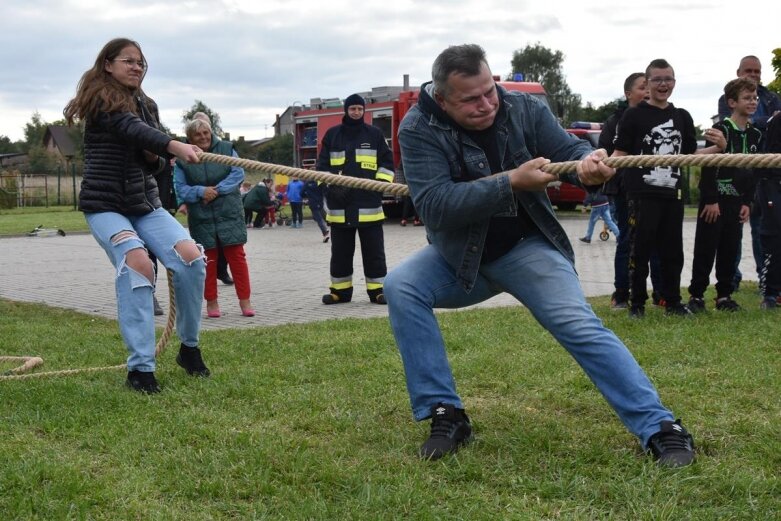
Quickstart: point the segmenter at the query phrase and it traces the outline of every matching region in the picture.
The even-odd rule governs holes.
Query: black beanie
[[[344,110],[346,115],[349,107],[355,105],[362,105],[365,109],[365,101],[360,95],[356,94],[352,94],[345,99],[344,104]]]

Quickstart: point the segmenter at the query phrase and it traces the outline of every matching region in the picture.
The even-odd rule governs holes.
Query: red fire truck
[[[314,170],[320,149],[320,145],[327,130],[333,126],[340,124],[344,113],[342,101],[337,98],[327,99],[313,98],[308,109],[293,113],[294,125],[294,167]],[[405,87],[376,87],[370,92],[360,93],[366,101],[365,121],[381,129],[393,154],[394,166],[397,170],[401,159],[397,136],[399,126],[406,112],[417,103],[419,90]],[[508,90],[526,92],[541,99],[548,105],[547,93],[539,82],[497,82]],[[392,214],[397,213],[398,200],[393,196],[384,197],[387,213]],[[554,198],[563,191],[552,187],[548,191]],[[565,194],[572,192],[565,187]]]

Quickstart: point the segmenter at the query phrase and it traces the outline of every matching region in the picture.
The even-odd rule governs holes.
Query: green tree
[[[0,153],[17,153],[22,151],[20,146],[20,142],[13,143],[8,137],[4,135],[0,135]]]
[[[767,86],[767,88],[772,91],[781,96],[781,48],[777,48],[772,51],[774,56],[771,61],[772,66],[775,74],[775,78]]]
[[[183,111],[182,123],[186,125],[192,118],[195,113],[202,112],[208,115],[209,117],[213,133],[221,139],[224,137],[224,132],[220,125],[220,118],[219,114],[210,109],[203,101],[196,99],[191,108],[187,111]]]
[[[605,122],[609,116],[613,114],[619,107],[622,103],[625,105],[622,98],[618,98],[595,108],[590,102],[584,107],[580,107],[577,120],[582,121],[601,123]]]
[[[547,92],[552,108],[565,125],[578,118],[581,107],[581,95],[572,92],[564,77],[562,66],[565,57],[561,51],[552,51],[538,42],[515,51],[511,61],[512,72],[510,78],[516,73],[522,73],[525,81],[540,82]]]
[[[256,156],[258,161],[276,164],[286,166],[293,166],[293,134],[285,134],[280,136],[277,136],[260,146]]]
[[[25,124],[24,131],[24,152],[28,152],[32,147],[37,146],[42,147],[44,137],[48,123],[43,121],[39,112],[35,111],[31,117],[31,121]]]

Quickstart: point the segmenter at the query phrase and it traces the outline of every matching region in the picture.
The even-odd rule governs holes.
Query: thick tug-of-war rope
[[[202,152],[198,154],[200,161],[241,167],[247,170],[299,178],[307,181],[312,180],[328,184],[381,192],[398,196],[410,195],[407,185],[383,182],[273,164],[209,153]],[[719,166],[749,168],[781,168],[781,154],[712,154],[708,155],[665,155],[627,156],[608,158],[603,161],[606,165],[615,168],[640,167]],[[43,363],[40,357],[10,357],[0,356],[0,361],[24,361],[23,365],[0,375],[0,379],[19,379],[100,371],[126,368],[125,364],[113,366],[22,374]],[[168,319],[163,333],[156,346],[156,355],[162,353],[172,333],[176,315],[172,273],[168,270],[169,295],[170,299]],[[546,164],[541,170],[558,176],[564,173],[575,171],[579,160]]]
[[[382,192],[398,196],[410,195],[407,185],[338,175],[329,173],[291,167],[202,152],[198,154],[201,162],[212,162],[241,167],[246,170],[257,171],[269,174],[278,174],[302,179],[306,181],[312,180],[329,184]],[[753,168],[781,168],[781,154],[710,154],[708,155],[666,155],[660,156],[650,155],[613,157],[603,160],[606,165],[615,168],[669,166],[714,166]],[[541,169],[545,172],[557,175],[575,171],[579,160],[547,164]]]
[[[39,357],[9,356],[0,356],[0,362],[24,362],[21,366],[9,370],[4,373],[0,374],[0,380],[23,379],[38,378],[48,376],[61,376],[82,373],[97,372],[109,370],[117,370],[127,368],[126,364],[122,364],[110,366],[51,371],[36,373],[27,372],[38,366],[43,364],[43,359]],[[173,281],[172,272],[168,269],[167,274],[169,293],[169,310],[165,328],[161,336],[156,345],[156,356],[159,356],[164,350],[168,342],[173,331],[176,315],[175,294],[173,286]]]

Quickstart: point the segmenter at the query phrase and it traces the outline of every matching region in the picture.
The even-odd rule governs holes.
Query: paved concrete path
[[[328,306],[321,304],[321,297],[328,289],[330,244],[323,244],[317,226],[308,219],[302,228],[279,227],[248,230],[249,237],[246,249],[253,293],[252,300],[257,315],[251,319],[241,316],[234,289],[218,282],[222,317],[218,319],[203,318],[203,329],[244,328],[291,323],[302,323],[349,317],[360,318],[387,316],[387,307],[369,303],[365,290],[360,252],[355,255],[354,301],[347,304]],[[114,271],[103,251],[89,234],[71,234],[65,237],[25,237],[0,239],[0,297],[11,300],[42,303],[115,319]],[[609,295],[612,291],[614,238],[602,243],[596,236],[590,245],[576,240],[586,232],[587,220],[581,217],[566,217],[561,220],[576,252],[576,264],[586,296]],[[410,254],[426,244],[424,227],[399,226],[397,219],[384,224],[387,263],[390,271]],[[687,285],[690,279],[695,221],[688,218],[684,223],[685,261],[681,284]],[[757,280],[752,255],[745,255],[740,267],[746,280]],[[506,295],[499,295],[477,307],[517,305],[517,301]],[[158,299],[167,311],[168,305],[168,288],[161,271],[161,282],[157,290]],[[744,237],[743,252],[751,252],[749,233]],[[164,327],[166,317],[157,317],[158,326]]]

